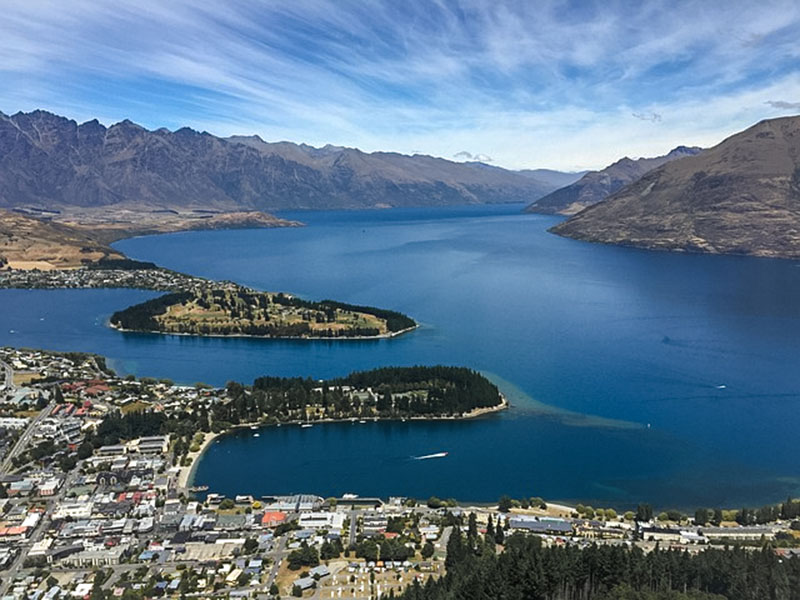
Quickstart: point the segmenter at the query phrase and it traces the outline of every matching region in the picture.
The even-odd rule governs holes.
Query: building
[[[699,532],[710,541],[720,540],[743,541],[748,541],[773,540],[775,537],[775,528],[768,526],[744,526],[742,527],[704,527]]]
[[[334,512],[312,512],[300,514],[299,522],[299,526],[304,529],[312,529],[317,530],[321,529],[332,530],[338,530],[342,528],[345,520],[345,514]]]
[[[120,547],[96,550],[86,550],[70,555],[62,560],[62,564],[80,567],[94,567],[116,565],[120,564],[126,549],[120,546]]]
[[[116,445],[102,446],[95,451],[97,456],[109,458],[122,456],[127,453],[127,448],[123,445]]]
[[[682,541],[681,531],[677,529],[654,527],[641,527],[640,532],[641,540],[650,541],[677,543]]]
[[[268,511],[263,513],[261,520],[262,526],[267,527],[274,527],[279,525],[285,522],[286,518],[286,513],[277,511]]]
[[[169,440],[168,436],[150,436],[140,438],[135,444],[136,450],[142,454],[162,454],[167,452],[169,448]]]
[[[283,496],[265,496],[263,499],[265,504],[265,508],[272,511],[289,512],[304,512],[319,510],[324,502],[323,498],[314,495],[304,494],[299,495]]]
[[[573,534],[573,526],[571,522],[560,519],[540,519],[536,517],[520,516],[514,516],[509,519],[509,526],[511,529],[539,534],[568,536]]]

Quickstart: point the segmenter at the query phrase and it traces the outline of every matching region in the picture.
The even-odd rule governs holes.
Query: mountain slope
[[[557,234],[589,241],[620,244],[645,248],[739,254],[773,257],[800,258],[800,116],[762,121],[696,156],[665,164],[602,202],[583,211],[551,230]]]
[[[0,269],[6,267],[27,269],[34,268],[45,270],[56,268],[73,268],[105,258],[123,258],[123,255],[100,242],[89,233],[61,224],[49,222],[6,211],[0,209]]]
[[[602,170],[589,172],[575,182],[544,196],[527,207],[524,212],[572,215],[587,207],[600,202],[623,187],[637,180],[646,173],[672,160],[698,154],[701,148],[678,146],[666,155],[652,158],[632,159],[625,157]]]
[[[267,143],[256,136],[221,138],[187,129],[150,131],[127,120],[107,127],[94,120],[82,124],[42,111],[6,116],[0,112],[0,207],[30,207],[89,213],[108,207],[153,210],[269,211],[283,209],[355,208],[530,201],[552,190],[552,186],[514,172],[475,163],[457,163],[427,156],[378,152],[369,154],[354,149],[328,146],[319,149],[287,142]]]

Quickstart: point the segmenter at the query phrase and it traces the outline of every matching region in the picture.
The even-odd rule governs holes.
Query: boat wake
[[[424,460],[447,457],[449,453],[447,452],[441,452],[432,454],[411,457],[415,460]]]

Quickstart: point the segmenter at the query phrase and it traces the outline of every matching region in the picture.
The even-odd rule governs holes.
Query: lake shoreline
[[[230,338],[253,339],[278,340],[298,340],[321,341],[365,341],[387,339],[391,339],[413,331],[419,328],[419,324],[394,332],[389,332],[375,336],[340,336],[336,337],[330,336],[268,336],[248,334],[203,334],[172,332],[164,332],[156,330],[139,330],[123,328],[115,325],[108,320],[105,324],[110,328],[123,333],[136,333],[154,335],[208,338]]]
[[[261,423],[257,422],[238,424],[218,433],[208,432],[197,453],[193,453],[191,465],[182,467],[178,479],[178,487],[185,491],[194,485],[194,478],[198,466],[205,453],[214,441],[227,435],[246,429],[254,429],[258,430],[286,425],[286,426],[310,424],[312,425],[323,424],[346,423],[361,424],[382,422],[433,421],[464,421],[476,419],[497,413],[512,408],[505,396],[500,392],[501,402],[497,406],[477,408],[461,415],[451,415],[429,416],[421,415],[405,417],[370,417],[366,419],[361,419],[357,417],[339,418],[326,418],[312,421],[298,420],[293,420],[275,423]]]

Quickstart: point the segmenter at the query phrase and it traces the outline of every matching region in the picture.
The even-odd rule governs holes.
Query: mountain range
[[[186,128],[149,130],[128,120],[107,127],[95,120],[82,123],[39,110],[10,116],[0,113],[0,208],[22,209],[62,219],[59,215],[66,212],[80,217],[110,208],[140,211],[209,211],[214,212],[393,207],[483,203],[530,202],[558,187],[535,177],[479,163],[460,163],[418,154],[411,156],[388,152],[365,153],[360,150],[329,145],[321,148],[287,142],[269,143],[256,136],[235,136],[224,138]]]
[[[554,214],[571,215],[599,202],[629,184],[637,180],[646,173],[670,161],[698,154],[702,149],[695,147],[678,146],[667,154],[659,157],[633,159],[625,157],[601,170],[586,173],[576,181],[546,195],[526,207],[525,212],[545,214]]]
[[[601,202],[582,211],[551,230],[557,234],[577,239],[655,249],[751,255],[769,257],[800,258],[800,115],[761,121],[753,126],[696,155],[663,164]]]

